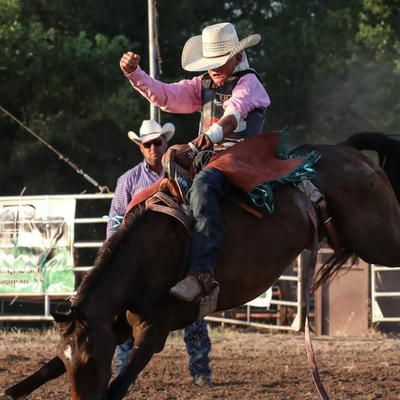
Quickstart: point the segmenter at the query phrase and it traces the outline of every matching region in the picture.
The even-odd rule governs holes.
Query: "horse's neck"
[[[119,288],[122,283],[122,278],[120,282],[114,282],[116,286],[110,285],[109,286],[102,284],[96,285],[96,289],[90,290],[79,300],[79,307],[84,311],[85,315],[89,315],[96,319],[100,318],[100,320],[112,319],[116,315],[120,314],[122,311],[122,306],[124,299],[122,293],[121,293],[113,288]]]
[[[133,279],[127,276],[127,269],[131,275],[134,273],[134,269],[129,269],[121,263],[117,263],[112,259],[107,266],[91,280],[90,284],[83,284],[80,291],[76,297],[80,307],[86,315],[100,316],[101,319],[112,318],[122,312],[123,306],[128,301],[129,289],[135,290],[127,286],[127,282]]]
[[[146,304],[152,304],[154,298],[163,297],[184,272],[184,266],[188,258],[189,244],[189,238],[183,225],[169,216],[153,213],[142,220],[125,238],[105,267],[95,276],[87,290],[83,294],[81,303],[87,313],[99,315],[108,315],[112,317],[133,308],[147,308]]]

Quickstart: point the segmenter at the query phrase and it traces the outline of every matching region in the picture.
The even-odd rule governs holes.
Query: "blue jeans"
[[[221,196],[228,184],[228,180],[222,172],[214,168],[210,168],[201,171],[196,175],[191,188],[187,195],[194,218],[192,245],[190,259],[190,269],[200,271],[213,271],[218,258],[220,245],[222,238],[222,221],[219,201]]]
[[[116,353],[116,372],[118,376],[126,362],[132,349],[134,344],[134,338],[131,336],[126,342],[122,344],[117,346]]]
[[[209,338],[206,321],[200,319],[185,329],[184,339],[187,351],[190,357],[189,366],[189,370],[192,377],[194,378],[202,376],[206,378],[211,378],[211,369],[209,364],[210,362],[209,354],[211,350],[211,342]],[[116,371],[118,375],[120,373],[129,355],[134,343],[133,337],[130,337],[124,344],[117,346],[117,349],[116,358],[117,356]]]

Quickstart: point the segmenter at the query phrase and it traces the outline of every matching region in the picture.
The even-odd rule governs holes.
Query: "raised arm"
[[[129,52],[123,54],[123,55],[120,60],[120,67],[123,72],[127,75],[135,71],[139,64],[140,60],[140,55],[134,53],[129,51]]]
[[[129,80],[134,89],[136,90],[152,104],[167,112],[183,114],[196,112],[201,110],[201,77],[196,77],[189,80],[184,80],[174,83],[164,83],[151,77],[139,67],[140,56],[132,52],[127,52],[121,57],[120,64],[121,69]]]

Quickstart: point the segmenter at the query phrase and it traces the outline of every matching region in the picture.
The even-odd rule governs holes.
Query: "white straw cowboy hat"
[[[153,119],[149,120],[144,120],[140,128],[139,135],[138,135],[132,131],[128,132],[128,137],[134,142],[139,145],[146,142],[156,139],[161,136],[164,135],[168,142],[173,136],[175,132],[175,126],[171,123],[167,123],[161,127],[162,126]]]
[[[260,42],[261,38],[260,34],[253,34],[240,41],[239,40],[234,26],[230,23],[221,23],[209,26],[203,29],[202,34],[191,38],[187,41],[183,49],[182,56],[182,67],[188,71],[204,71],[217,68],[223,65],[235,55],[247,48],[256,45]]]

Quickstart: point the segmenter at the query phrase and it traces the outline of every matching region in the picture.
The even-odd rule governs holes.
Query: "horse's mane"
[[[93,267],[83,280],[79,287],[75,302],[80,301],[84,296],[86,292],[90,290],[107,268],[113,256],[118,248],[132,228],[137,222],[140,219],[145,215],[147,210],[144,205],[138,205],[131,210],[124,219],[124,224],[111,236],[107,240],[99,250]]]
[[[99,250],[93,267],[83,280],[79,287],[76,297],[71,301],[72,305],[69,312],[67,313],[68,317],[63,321],[57,323],[57,327],[62,337],[70,336],[74,331],[78,333],[81,331],[87,330],[88,327],[85,321],[85,317],[79,309],[79,303],[92,288],[109,265],[112,258],[118,248],[133,226],[146,212],[144,205],[138,205],[130,211],[128,215],[125,218],[124,223],[103,245]]]
[[[83,331],[87,329],[87,324],[83,321],[78,320],[72,312],[71,314],[71,319],[72,320],[58,323],[56,323],[58,331],[62,337],[66,337],[70,335],[74,332],[78,334]]]

